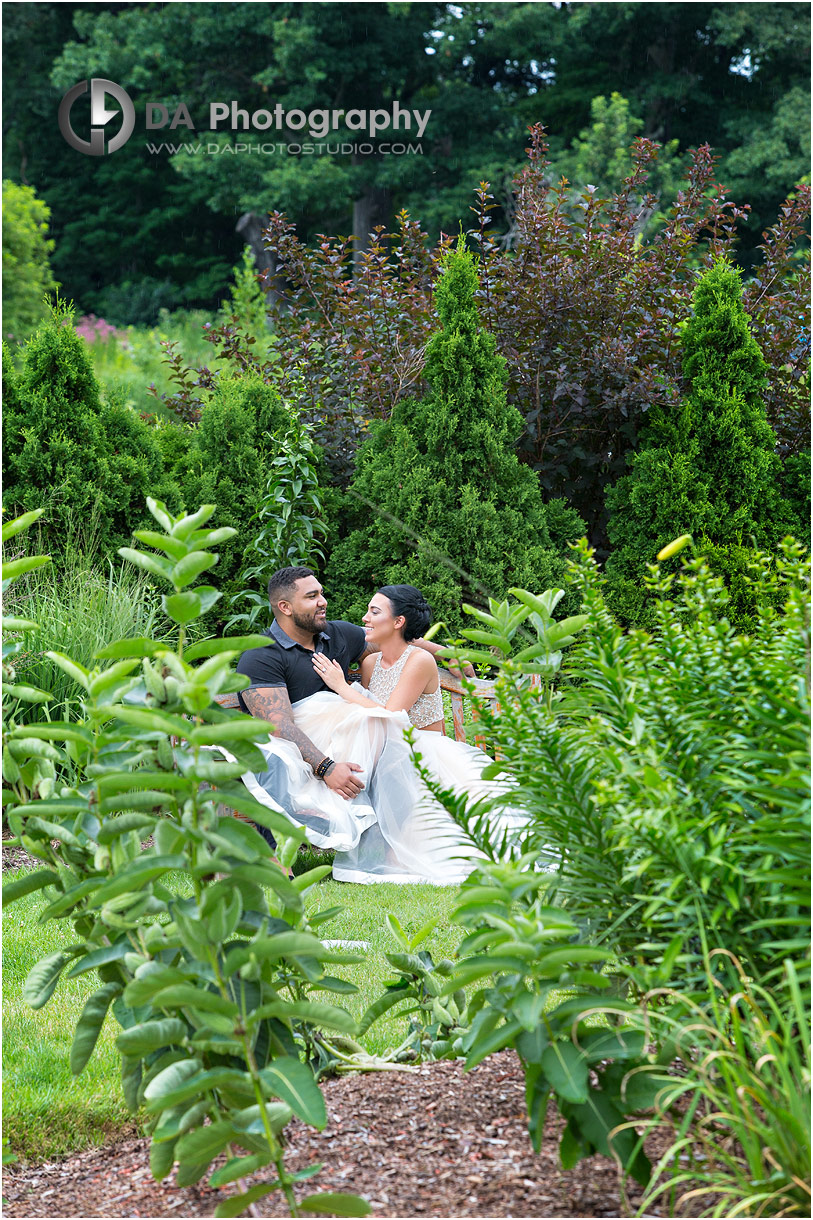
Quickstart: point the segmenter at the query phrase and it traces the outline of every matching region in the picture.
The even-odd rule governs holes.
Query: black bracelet
[[[324,779],[328,771],[334,764],[334,760],[326,756],[315,769],[315,774],[317,778]]]

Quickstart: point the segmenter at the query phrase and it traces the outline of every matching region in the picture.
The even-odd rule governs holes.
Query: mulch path
[[[623,1201],[619,1173],[613,1161],[594,1155],[566,1173],[559,1165],[557,1146],[562,1122],[551,1110],[540,1156],[533,1154],[527,1134],[522,1069],[513,1051],[494,1055],[465,1076],[460,1062],[433,1063],[402,1072],[359,1074],[326,1081],[324,1089],[329,1119],[325,1131],[317,1132],[295,1119],[288,1128],[286,1163],[294,1171],[319,1161],[324,1166],[317,1176],[295,1188],[298,1197],[318,1191],[356,1192],[369,1200],[374,1217],[617,1217],[630,1214]],[[128,1136],[114,1143],[40,1165],[7,1165],[3,1180],[4,1212],[10,1217],[210,1217],[224,1193],[203,1185],[178,1189],[170,1178],[156,1184],[149,1171],[148,1140]],[[276,1191],[257,1203],[255,1215],[288,1216],[283,1197]],[[665,1202],[646,1213],[650,1216],[672,1215]],[[634,1212],[641,1190],[632,1184],[629,1202]],[[663,1150],[646,1144],[651,1157]]]
[[[599,1155],[586,1159],[568,1172],[561,1168],[557,1150],[563,1122],[550,1108],[540,1155],[533,1153],[527,1132],[523,1073],[515,1053],[507,1051],[494,1055],[466,1074],[460,1061],[428,1064],[410,1070],[355,1074],[326,1081],[323,1086],[328,1112],[327,1128],[318,1133],[295,1118],[287,1129],[286,1165],[293,1171],[322,1162],[321,1172],[295,1188],[298,1198],[321,1190],[362,1194],[378,1217],[529,1217],[569,1218],[618,1217],[635,1213],[642,1191],[629,1182],[626,1204],[616,1163]],[[111,1143],[37,1165],[18,1162],[3,1168],[3,1211],[10,1217],[211,1217],[218,1202],[235,1188],[175,1187],[173,1176],[155,1183],[149,1168],[149,1141],[130,1132]],[[275,1192],[255,1204],[255,1216],[288,1216],[283,1196]],[[32,866],[32,858],[23,850],[3,845],[3,871]],[[645,1147],[654,1164],[669,1143],[665,1133],[649,1136]],[[651,1208],[647,1216],[692,1215],[691,1211],[672,1212],[664,1202]],[[245,1182],[262,1181],[268,1171]]]

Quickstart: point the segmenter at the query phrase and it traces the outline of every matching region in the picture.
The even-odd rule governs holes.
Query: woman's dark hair
[[[394,617],[404,616],[405,620],[403,631],[405,641],[409,642],[422,636],[431,623],[431,610],[420,590],[410,585],[402,584],[381,587],[377,592],[387,598],[391,605]]]

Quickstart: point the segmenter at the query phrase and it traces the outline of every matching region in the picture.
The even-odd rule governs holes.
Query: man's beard
[[[315,635],[321,632],[325,625],[326,620],[323,612],[319,617],[317,622],[317,611],[306,615],[293,612],[292,616],[293,622],[300,630],[309,632]]]

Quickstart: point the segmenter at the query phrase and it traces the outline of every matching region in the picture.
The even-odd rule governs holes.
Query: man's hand
[[[355,778],[353,772],[361,772],[362,768],[358,764],[335,762],[329,769],[323,780],[327,787],[336,792],[346,800],[351,800],[361,792],[364,786],[362,782]]]

